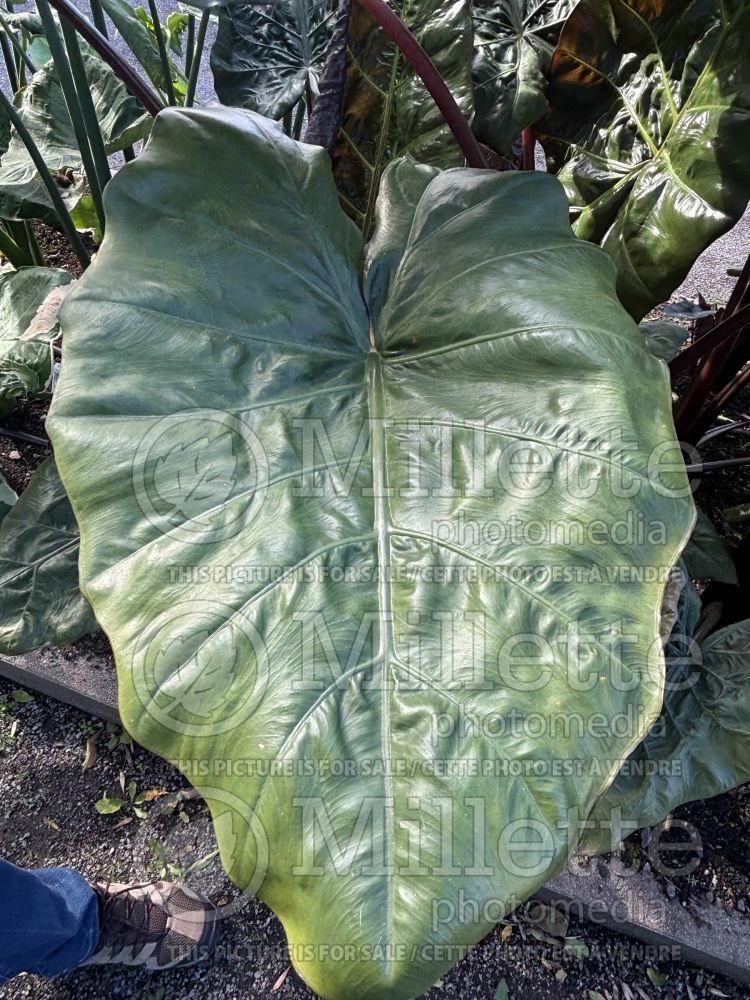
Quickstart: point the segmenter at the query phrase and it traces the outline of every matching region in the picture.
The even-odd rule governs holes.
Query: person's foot
[[[213,952],[219,932],[218,908],[200,894],[182,885],[160,881],[143,885],[128,885],[117,883],[98,883],[92,885],[99,902],[100,936],[95,951],[83,964],[123,964],[143,967],[151,971],[188,966],[206,959]]]

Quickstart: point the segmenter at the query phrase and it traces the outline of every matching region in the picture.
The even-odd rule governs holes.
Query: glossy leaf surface
[[[221,8],[217,37],[211,51],[211,64],[216,92],[221,102],[227,105],[246,108],[278,120],[296,105],[304,95],[307,82],[313,95],[317,93],[317,83],[335,22],[337,0],[290,0],[283,4],[260,4],[238,3]]]
[[[70,283],[70,276],[65,270],[43,267],[31,267],[0,272],[0,415],[11,412],[20,396],[35,394],[43,390],[50,374],[50,349],[48,343],[21,340],[51,289]]]
[[[600,853],[615,849],[619,840],[638,829],[657,824],[682,803],[714,797],[750,779],[750,705],[747,698],[750,681],[750,619],[715,632],[699,645],[691,640],[692,633],[674,638],[668,665],[665,705],[654,727],[626,762],[612,786],[595,806],[591,815],[592,829],[584,834],[581,849],[587,853]],[[611,834],[603,824],[611,821],[615,824]]]
[[[499,152],[508,154],[524,129],[536,123],[547,110],[548,104],[545,94],[547,83],[546,74],[565,19],[575,5],[575,0],[483,0],[472,5],[475,34],[473,69],[475,106],[474,131],[480,140]]]
[[[568,195],[577,235],[601,244],[618,267],[618,292],[627,309],[638,319],[672,294],[702,250],[734,224],[743,213],[750,194],[750,161],[744,153],[750,143],[750,6],[747,0],[657,0],[647,3],[636,0],[583,0],[567,20],[551,66],[550,111],[539,126],[541,141]]]
[[[62,645],[73,642],[98,628],[90,607],[80,592],[78,581],[79,534],[76,521],[58,474],[54,459],[50,457],[43,462],[14,506],[0,524],[0,653],[19,654],[48,645]]]
[[[146,152],[119,172],[107,190],[108,225],[101,251],[62,307],[66,357],[48,425],[82,533],[81,581],[116,652],[122,719],[137,741],[181,765],[211,806],[224,865],[236,883],[259,892],[284,922],[298,972],[323,997],[401,1000],[422,993],[505,913],[563,865],[576,837],[566,821],[589,808],[660,709],[664,669],[658,631],[663,579],[690,531],[694,514],[683,472],[650,473],[653,450],[678,469],[666,375],[616,298],[611,263],[596,247],[572,237],[562,188],[548,175],[394,165],[385,176],[371,246],[340,209],[325,151],[286,139],[280,127],[250,112],[222,109],[162,112]],[[507,731],[502,720],[537,713],[585,718],[599,712],[605,732]],[[617,541],[614,524],[637,515],[666,526],[666,535]],[[508,533],[514,521],[552,526],[526,545]],[[555,760],[584,760],[584,777],[554,776]],[[632,712],[633,726],[617,735],[611,719]],[[593,519],[602,521],[595,539],[576,534]],[[436,900],[454,915],[434,925]],[[188,232],[196,253],[175,255]],[[455,910],[463,893],[479,910]],[[636,580],[620,566],[650,567]],[[552,528],[570,523],[574,540]]]
[[[368,238],[371,234],[380,179],[388,164],[405,154],[420,162],[441,167],[462,166],[463,157],[450,130],[424,85],[375,21],[355,2],[349,22],[349,60],[344,95],[342,127],[334,158],[335,174],[344,205]],[[473,115],[473,89],[471,71],[473,28],[468,3],[462,0],[402,0],[393,6],[430,57],[468,120]]]
[[[73,209],[84,193],[81,158],[71,120],[54,65],[49,63],[38,71],[16,99],[19,113],[44,158],[49,169],[56,177],[60,192],[69,209]],[[84,53],[84,63],[95,108],[107,150],[111,153],[148,134],[150,120],[107,65],[97,57]],[[57,220],[57,214],[35,166],[18,136],[13,132],[9,147],[0,162],[0,217],[14,219],[41,218],[54,224]]]

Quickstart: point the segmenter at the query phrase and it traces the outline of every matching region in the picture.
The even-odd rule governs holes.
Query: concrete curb
[[[637,939],[649,946],[665,961],[687,961],[750,985],[750,919],[737,912],[730,912],[718,905],[691,901],[685,907],[678,898],[668,899],[661,886],[650,873],[626,867],[616,859],[598,858],[581,859],[573,858],[565,871],[542,887],[535,895],[543,902],[558,906],[565,912]]]
[[[12,657],[0,657],[0,675],[13,682],[54,698],[107,721],[120,722],[117,700],[117,683],[114,670],[96,667],[89,658],[80,657],[64,660],[57,650],[44,650]]]

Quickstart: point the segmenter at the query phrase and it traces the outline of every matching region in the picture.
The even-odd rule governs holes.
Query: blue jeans
[[[49,977],[65,972],[77,966],[94,952],[99,936],[98,898],[88,883],[78,872],[67,868],[53,868],[26,870],[0,859],[0,984],[23,971]]]

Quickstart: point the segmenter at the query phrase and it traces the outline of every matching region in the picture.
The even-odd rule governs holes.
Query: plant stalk
[[[90,4],[93,17],[94,24],[98,31],[106,38],[108,37],[108,32],[104,12],[100,0],[90,0]]]
[[[82,113],[94,160],[100,187],[102,192],[111,178],[111,172],[103,138],[96,113],[76,31],[64,18],[61,23],[62,31]]]
[[[156,37],[157,45],[165,79],[166,87],[166,95],[168,104],[173,107],[176,103],[171,68],[158,11],[155,0],[148,0],[152,23]]]
[[[195,50],[195,34],[196,20],[194,14],[189,12],[187,25],[185,59],[184,70],[186,78],[189,78]]]
[[[17,92],[19,88],[19,83],[13,50],[7,34],[4,31],[0,36],[0,43],[9,83],[13,94]]]
[[[126,88],[140,103],[146,111],[154,117],[163,109],[164,105],[157,95],[143,82],[124,59],[115,50],[109,41],[75,6],[70,0],[48,0],[49,4],[76,29],[81,36],[91,45],[124,84]]]
[[[83,163],[85,172],[100,225],[104,222],[102,190],[82,109],[70,65],[47,0],[37,0],[37,10],[41,19],[73,127]],[[97,122],[96,127],[97,133],[99,129]]]
[[[4,109],[17,133],[27,150],[35,166],[56,210],[62,227],[71,244],[78,259],[84,269],[89,265],[90,259],[63,199],[49,171],[39,150],[19,114],[5,93],[0,88],[0,106]]]
[[[679,354],[670,362],[669,367],[673,377],[683,373],[729,338],[737,335],[746,325],[750,324],[750,304],[738,310],[732,315],[722,320],[712,329],[701,337]]]
[[[12,239],[22,251],[26,264],[43,265],[44,261],[29,221],[5,220],[4,227]]]
[[[535,171],[535,136],[531,128],[524,128],[521,134],[522,149],[521,170],[528,171]]]
[[[469,125],[444,81],[429,57],[416,38],[384,0],[359,0],[360,4],[377,22],[396,45],[423,82],[436,104],[462,151],[469,167],[478,168],[486,168],[483,155]]]
[[[190,73],[186,90],[185,107],[192,107],[194,103],[195,95],[200,67],[210,16],[210,8],[206,8],[202,12],[199,23],[195,45],[195,49],[191,63]]]
[[[44,257],[33,230],[31,221],[25,220],[24,226],[27,242],[30,249],[34,264],[38,266],[45,266],[45,261]]]
[[[27,249],[19,245],[5,226],[0,225],[0,251],[15,268],[28,266],[34,263]]]

